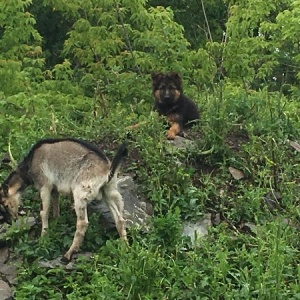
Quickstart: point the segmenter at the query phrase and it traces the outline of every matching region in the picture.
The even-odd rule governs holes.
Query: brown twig
[[[213,41],[211,33],[210,28],[207,17],[204,4],[203,1],[204,0],[201,0],[201,3],[204,16],[207,27],[209,38],[212,43]]]

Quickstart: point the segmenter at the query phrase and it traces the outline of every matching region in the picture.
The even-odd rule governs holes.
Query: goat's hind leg
[[[109,187],[105,187],[104,190],[105,194],[104,198],[113,216],[117,230],[121,239],[125,241],[127,241],[127,234],[125,226],[125,221],[123,217],[124,205],[124,203],[121,195],[116,188]]]
[[[68,263],[72,258],[72,255],[79,250],[85,235],[85,233],[88,227],[87,205],[87,203],[85,199],[79,198],[81,199],[75,197],[74,195],[75,209],[75,210],[77,218],[76,229],[72,244],[69,249],[65,254],[62,259],[62,262]]]

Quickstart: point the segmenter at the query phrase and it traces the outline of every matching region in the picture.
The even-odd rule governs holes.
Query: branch
[[[206,24],[207,26],[209,38],[212,43],[213,41],[209,25],[205,9],[204,5],[203,0],[201,0],[201,3],[203,12],[205,19]]]

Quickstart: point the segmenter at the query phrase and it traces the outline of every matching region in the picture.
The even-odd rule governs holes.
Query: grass
[[[107,100],[107,110],[104,115],[99,106],[95,117],[93,99],[80,96],[74,97],[60,93],[40,91],[37,97],[31,97],[21,94],[11,96],[1,103],[1,108],[9,117],[3,124],[2,140],[0,144],[2,152],[7,152],[9,142],[13,156],[18,161],[34,141],[45,136],[74,136],[96,141],[110,157],[122,140],[127,139],[129,143],[130,155],[122,171],[133,175],[143,194],[153,202],[155,214],[152,220],[152,231],[144,233],[135,228],[128,230],[132,246],[127,250],[120,244],[116,234],[105,232],[98,224],[98,217],[92,215],[83,250],[95,253],[90,261],[79,261],[73,270],[39,268],[37,262],[38,258],[55,258],[66,249],[73,237],[75,218],[69,211],[67,200],[63,199],[62,217],[57,221],[52,221],[49,233],[46,237],[39,238],[40,225],[36,225],[32,234],[14,229],[9,232],[13,251],[22,256],[23,260],[15,290],[15,299],[187,299],[300,299],[300,270],[299,233],[300,155],[289,145],[288,140],[299,140],[300,133],[299,110],[299,101],[266,91],[248,92],[228,84],[224,86],[218,86],[215,91],[197,93],[191,88],[186,93],[192,95],[201,109],[201,122],[187,133],[196,142],[197,147],[191,151],[171,150],[164,136],[165,128],[164,122],[155,114],[149,115],[152,99],[135,99],[135,105]],[[221,222],[210,228],[208,236],[200,240],[194,250],[181,234],[183,220],[196,220],[209,211],[213,216],[219,215]],[[266,196],[271,190],[282,194],[279,203],[280,209],[270,211],[266,202]],[[38,215],[39,201],[33,201],[34,193],[28,190],[25,199],[25,209]],[[237,182],[227,170],[231,166],[242,171],[246,176]],[[139,121],[145,122],[137,131],[124,128]],[[9,173],[6,167],[1,172],[2,180]],[[248,223],[255,224],[254,230],[249,230]],[[295,226],[286,224],[288,218]]]

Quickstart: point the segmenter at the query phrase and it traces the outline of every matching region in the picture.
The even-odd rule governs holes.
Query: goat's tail
[[[127,156],[128,152],[127,144],[125,142],[121,144],[115,156],[112,161],[110,169],[110,173],[109,175],[108,182],[111,181],[111,180],[118,171],[118,170],[120,167],[121,163],[123,159],[123,158]]]

